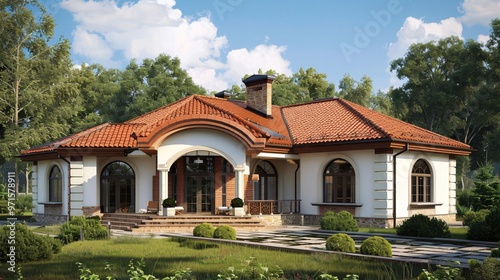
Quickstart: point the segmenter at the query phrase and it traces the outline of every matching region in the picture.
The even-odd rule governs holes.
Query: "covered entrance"
[[[187,212],[195,214],[203,214],[201,213],[212,214],[214,207],[215,188],[214,171],[214,158],[209,156],[195,157],[188,156],[186,159],[185,172],[186,200]]]
[[[101,174],[100,197],[101,213],[135,213],[135,174],[132,168],[127,163],[120,161],[116,161],[108,164],[103,170]]]

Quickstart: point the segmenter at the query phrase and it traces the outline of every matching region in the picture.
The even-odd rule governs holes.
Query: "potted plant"
[[[244,207],[244,203],[242,199],[238,197],[231,199],[231,204],[230,204],[233,210],[233,215],[236,216],[241,216],[245,215]]]
[[[163,211],[163,215],[166,216],[175,216],[176,211],[175,210],[176,203],[175,199],[171,198],[167,198],[163,200],[162,205],[164,207]]]

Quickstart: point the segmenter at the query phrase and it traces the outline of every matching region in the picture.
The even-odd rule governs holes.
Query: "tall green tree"
[[[172,58],[167,55],[161,54],[155,59],[143,59],[142,64],[138,64],[136,60],[132,60],[123,72],[119,84],[118,92],[113,96],[102,110],[104,120],[114,122],[122,122],[165,105],[169,104],[182,98],[194,94],[205,94],[205,90],[194,83],[185,70],[181,69],[179,58]]]
[[[327,81],[327,75],[323,73],[319,73],[313,68],[309,68],[305,70],[301,67],[298,72],[293,75],[295,82],[299,87],[299,92],[303,95],[309,96],[306,98],[302,98],[302,102],[305,99],[311,100],[332,97],[334,97],[335,93],[335,88],[334,84]]]
[[[55,25],[54,20],[37,0],[2,0],[0,4],[0,137],[0,159],[2,163],[13,158],[23,149],[63,136],[69,130],[68,116],[73,116],[75,113],[71,106],[77,97],[77,89],[66,79],[72,65],[69,52],[70,46],[67,40],[60,39],[56,43],[52,43]]]
[[[396,71],[398,78],[406,81],[402,86],[395,89],[391,94],[395,115],[409,122],[469,144],[489,126],[493,124],[495,117],[495,109],[490,103],[491,92],[486,90],[485,69],[486,55],[480,43],[472,41],[464,42],[456,37],[448,37],[437,42],[421,43],[412,45],[404,58],[397,59],[391,63],[391,70]]]
[[[97,64],[90,65],[84,64],[80,67],[71,69],[70,81],[78,88],[79,94],[73,108],[77,113],[71,120],[72,125],[70,133],[75,133],[104,122],[102,111],[110,101],[113,96],[117,94],[120,88],[119,83],[123,73],[117,69],[106,69],[102,66]]]
[[[370,103],[371,93],[373,88],[372,84],[372,80],[367,76],[363,76],[360,82],[355,81],[349,74],[344,75],[339,84],[339,97],[343,98],[349,101],[356,103],[365,107],[369,107]]]

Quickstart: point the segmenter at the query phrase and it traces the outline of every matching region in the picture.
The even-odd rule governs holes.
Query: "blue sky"
[[[56,35],[70,39],[72,46],[72,57],[75,64],[98,63],[109,68],[123,68],[133,59],[155,58],[160,52],[179,57],[183,68],[188,71],[195,82],[210,91],[220,91],[234,84],[241,85],[241,76],[256,73],[259,68],[265,70],[271,69],[290,76],[301,68],[315,68],[318,72],[327,74],[327,79],[338,87],[341,78],[348,73],[358,82],[364,74],[372,78],[375,92],[379,89],[385,91],[392,85],[398,86],[401,82],[389,71],[390,61],[403,56],[410,43],[426,42],[454,35],[462,38],[485,41],[490,33],[490,20],[500,16],[500,0],[465,0],[461,1],[411,0],[377,0],[371,1],[349,0],[312,0],[308,1],[288,0],[265,1],[261,0],[148,0],[132,1],[110,0],[40,0],[56,19]]]

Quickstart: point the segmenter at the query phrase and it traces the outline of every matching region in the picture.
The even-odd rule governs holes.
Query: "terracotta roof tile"
[[[283,107],[283,112],[291,133],[294,144],[300,145],[317,143],[340,142],[363,140],[373,140],[378,139],[397,140],[418,142],[426,144],[436,144],[450,146],[467,149],[471,146],[427,130],[422,128],[385,115],[351,102],[342,99],[334,98],[303,104]]]
[[[246,102],[195,95],[193,95],[130,120],[121,124],[112,124],[106,123],[43,145],[37,146],[21,152],[22,155],[50,152],[58,148],[132,148],[137,147],[137,138],[146,137],[157,129],[184,120],[211,120],[231,126],[240,126],[257,138],[267,138],[266,146],[292,147],[292,140],[294,145],[303,145],[321,143],[333,143],[355,141],[378,140],[394,140],[418,142],[425,144],[435,144],[464,149],[471,149],[468,145],[379,113],[343,99],[329,99],[282,107],[272,106],[272,118],[266,117],[246,108]]]

